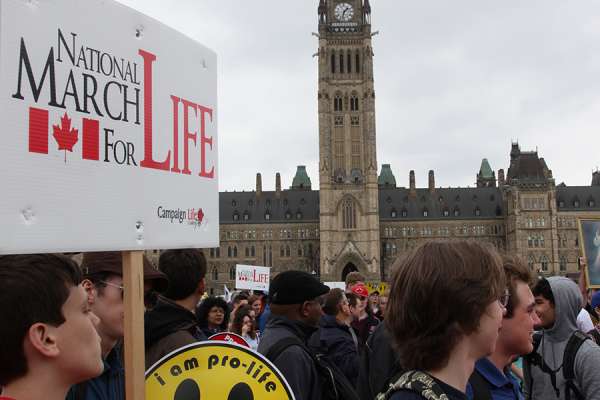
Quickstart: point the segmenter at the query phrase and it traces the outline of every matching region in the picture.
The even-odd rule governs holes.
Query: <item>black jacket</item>
[[[207,339],[198,326],[198,322],[194,313],[163,297],[160,297],[155,308],[145,313],[145,337],[146,359],[146,367],[148,368],[165,355],[176,349],[186,345]]]
[[[271,360],[283,375],[294,393],[296,400],[321,400],[321,383],[315,365],[311,356],[303,349],[299,346],[291,346],[286,349],[275,359]],[[262,354],[267,354],[270,348],[282,339],[288,337],[296,337],[306,344],[308,339],[317,329],[298,321],[289,319],[278,315],[272,314],[266,326],[258,347],[258,352]]]
[[[353,338],[348,325],[338,323],[334,316],[324,315],[320,321],[320,329],[312,335],[310,345],[317,350],[317,347],[326,354],[330,361],[334,364],[341,370],[351,383],[355,386],[358,375],[359,359],[357,344]]]
[[[368,340],[360,362],[360,367],[357,387],[357,391],[361,399],[372,399],[379,393],[385,391],[394,377],[399,378],[402,371],[396,350],[392,346],[392,340],[386,329],[385,319],[375,330]]]

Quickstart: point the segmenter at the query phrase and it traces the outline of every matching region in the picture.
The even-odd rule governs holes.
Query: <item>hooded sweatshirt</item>
[[[164,356],[177,349],[186,345],[200,341],[206,340],[206,336],[202,332],[198,326],[198,322],[194,313],[163,297],[160,297],[156,307],[145,314],[145,336],[146,358],[146,370]]]
[[[562,366],[565,348],[570,337],[577,329],[576,320],[582,304],[581,292],[576,284],[566,277],[550,277],[548,280],[555,300],[555,323],[551,328],[542,330],[542,338],[537,351],[552,370],[556,371],[556,383],[560,392],[558,398],[552,385],[550,375],[545,373],[537,366],[530,365],[526,358],[524,362],[524,393],[526,399],[540,400],[565,399],[565,383]],[[586,340],[578,350],[574,363],[575,385],[586,400],[600,400],[600,348],[591,340]],[[571,392],[571,399],[576,399],[575,394]]]

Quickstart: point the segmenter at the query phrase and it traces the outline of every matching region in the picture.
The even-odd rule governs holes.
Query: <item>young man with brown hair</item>
[[[194,342],[206,340],[206,337],[200,328],[196,314],[196,307],[205,290],[205,278],[207,267],[204,254],[199,249],[177,249],[162,252],[159,259],[159,269],[169,278],[169,286],[163,295],[159,297],[156,306],[145,314],[145,325],[146,369],[150,368],[153,364],[172,351]]]
[[[425,394],[431,392],[442,399],[444,395],[451,400],[464,400],[468,380],[478,359],[493,353],[501,326],[504,309],[499,299],[505,294],[504,277],[501,258],[493,247],[478,242],[466,241],[455,241],[451,242],[431,241],[417,248],[405,258],[397,261],[391,284],[386,323],[396,347],[403,367],[408,370],[393,386],[384,397],[394,400],[408,400],[427,398]]]
[[[517,356],[529,354],[533,349],[532,341],[534,328],[540,321],[535,312],[535,300],[530,288],[531,276],[527,265],[518,257],[504,255],[503,260],[503,266],[509,295],[500,333],[494,351],[491,355],[476,362],[474,374],[471,376],[468,397],[477,399],[484,393],[493,400],[510,399],[523,399],[519,382],[509,371],[511,364]]]
[[[125,376],[122,355],[122,341],[124,333],[124,294],[122,253],[114,251],[108,252],[91,252],[83,254],[81,269],[84,277],[82,285],[86,291],[89,307],[100,320],[97,326],[97,331],[101,338],[102,356],[104,363],[104,371],[100,376],[80,383],[72,387],[67,396],[67,400],[120,400],[125,399]],[[168,283],[166,276],[155,269],[145,254],[143,258],[144,288],[145,293],[155,290],[159,292],[165,289]]]
[[[81,274],[76,264],[68,258],[58,255],[28,255],[0,256],[0,314],[4,322],[0,325],[0,387],[3,387],[1,399],[28,400],[63,400],[71,385],[98,375],[102,372],[103,366],[101,354],[100,339],[95,327],[99,319],[90,311],[85,290],[80,286]]]
[[[349,272],[345,279],[346,290],[345,288],[346,293],[352,292],[352,288],[356,285],[364,285],[365,283],[366,277],[361,273],[357,271]]]

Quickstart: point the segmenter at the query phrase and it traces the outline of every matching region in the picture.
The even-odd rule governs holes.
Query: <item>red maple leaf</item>
[[[78,130],[74,128],[71,128],[71,120],[65,111],[64,115],[61,119],[61,126],[53,125],[53,135],[58,144],[58,150],[65,150],[65,164],[66,162],[66,152],[67,150],[71,152],[73,151],[73,146],[77,143],[78,139]]]
[[[201,207],[198,211],[197,216],[198,223],[201,223],[204,217],[204,214],[202,209]]]

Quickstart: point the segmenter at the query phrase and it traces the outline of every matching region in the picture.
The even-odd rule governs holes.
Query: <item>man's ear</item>
[[[56,329],[44,323],[35,323],[28,329],[27,338],[32,347],[41,354],[46,357],[57,357],[60,353],[60,349],[58,348],[56,334]]]
[[[94,304],[96,299],[98,295],[97,290],[94,284],[91,280],[87,279],[84,279],[81,283],[81,285],[84,289],[86,291],[87,301],[90,306]]]
[[[308,316],[309,314],[308,308],[310,307],[310,302],[306,301],[300,305],[300,316],[304,318]]]

